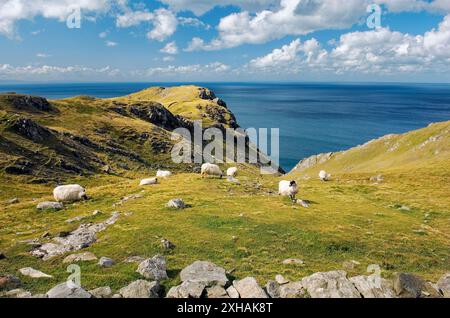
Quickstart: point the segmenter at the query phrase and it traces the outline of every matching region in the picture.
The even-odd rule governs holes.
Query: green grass
[[[28,176],[12,176],[0,171],[0,249],[8,258],[0,261],[0,272],[18,275],[23,279],[24,287],[34,293],[45,292],[68,277],[63,259],[67,254],[45,262],[30,255],[31,247],[21,241],[38,238],[43,242],[42,234],[49,232],[52,237],[62,231],[73,231],[80,223],[67,224],[65,220],[80,216],[88,216],[82,222],[102,222],[116,210],[122,213],[117,223],[98,235],[98,241],[87,249],[100,257],[111,257],[118,263],[111,268],[101,268],[95,262],[81,263],[82,285],[88,289],[109,285],[115,292],[140,276],[135,272],[137,265],[122,262],[129,256],[151,257],[159,253],[166,256],[170,279],[164,282],[166,289],[180,282],[178,275],[182,268],[197,260],[211,261],[231,271],[233,277],[255,276],[262,285],[279,273],[294,281],[315,272],[342,269],[345,261],[355,260],[362,263],[349,271],[350,275],[366,274],[367,265],[379,264],[386,278],[395,272],[412,272],[434,281],[449,270],[450,222],[450,157],[449,122],[441,123],[410,133],[381,139],[336,155],[329,161],[302,171],[295,171],[284,177],[262,176],[254,166],[239,166],[241,186],[217,179],[203,179],[197,174],[187,173],[170,163],[167,154],[148,152],[149,145],[135,143],[134,136],[150,131],[152,138],[167,139],[167,132],[141,120],[122,116],[107,110],[113,101],[78,97],[54,102],[60,112],[47,114],[31,113],[27,116],[53,129],[86,136],[102,145],[108,139],[139,153],[149,162],[161,164],[177,173],[157,186],[138,187],[140,179],[154,175],[156,169],[129,162],[131,170],[119,170],[115,164],[126,159],[98,154],[118,171],[117,175],[94,174],[88,177],[71,177],[63,179],[65,183],[78,183],[86,187],[91,200],[67,205],[63,211],[38,212],[35,207],[39,201],[52,200],[53,184],[31,184],[32,178]],[[196,103],[212,103],[197,99],[195,86],[164,91],[153,89],[115,100],[157,100],[177,114],[190,114],[192,119],[198,117]],[[22,156],[10,153],[6,138],[32,153],[37,151],[57,160],[59,155],[50,149],[0,130],[5,157],[0,163],[5,166]],[[312,206],[304,208],[276,195],[278,182],[282,179],[296,180],[300,188],[299,198],[310,201]],[[20,276],[18,269],[29,266],[52,275],[53,279],[34,280]],[[182,198],[190,207],[181,211],[165,208],[166,203],[173,198]],[[113,207],[123,196],[142,193],[144,197]],[[174,251],[163,251],[159,241],[164,237],[177,245]],[[322,168],[333,175],[330,182],[320,182],[316,176]],[[295,257],[304,261],[304,265],[283,265],[282,260]],[[384,180],[379,183],[368,181],[371,177],[382,173]],[[9,113],[9,106],[1,104],[0,116]],[[20,198],[19,204],[6,204],[14,197]],[[95,133],[96,128],[105,128],[106,134]],[[441,136],[433,142],[424,142],[435,136]],[[102,211],[102,215],[92,216],[94,210]]]
[[[3,202],[14,196],[21,198],[20,204],[2,207],[0,211],[0,247],[8,256],[7,260],[0,261],[0,271],[15,274],[20,267],[30,266],[56,276],[51,280],[25,280],[25,287],[35,292],[44,292],[68,276],[62,260],[66,255],[44,262],[29,255],[30,247],[18,241],[38,237],[48,230],[52,234],[75,229],[80,223],[68,224],[64,221],[79,215],[90,215],[95,210],[102,210],[103,215],[88,218],[82,222],[98,222],[105,219],[114,211],[121,211],[122,215],[117,223],[98,235],[98,242],[87,249],[99,257],[106,256],[117,260],[117,265],[109,269],[101,268],[94,263],[82,263],[82,283],[87,289],[108,285],[116,290],[138,278],[137,265],[122,263],[127,257],[137,255],[148,257],[163,253],[167,259],[170,279],[164,283],[167,288],[177,283],[179,270],[196,260],[210,260],[232,271],[235,277],[255,276],[262,284],[280,273],[293,280],[318,271],[341,269],[343,261],[356,260],[362,263],[349,274],[364,274],[369,264],[380,264],[386,277],[397,271],[414,272],[434,281],[448,269],[449,256],[448,251],[450,222],[448,208],[430,211],[429,223],[424,224],[424,214],[430,210],[394,184],[371,185],[357,184],[351,179],[324,183],[314,180],[302,182],[300,196],[315,203],[308,209],[294,206],[286,199],[268,193],[275,183],[272,178],[248,173],[240,177],[243,185],[237,186],[218,179],[204,179],[194,174],[180,174],[163,181],[160,185],[144,188],[144,198],[129,201],[118,207],[111,206],[123,196],[143,191],[137,186],[139,180],[116,177],[104,177],[70,180],[85,185],[92,200],[67,206],[62,212],[37,212],[33,198],[51,199],[51,187],[26,185],[24,189],[2,187],[0,197]],[[169,199],[182,197],[191,206],[181,212],[164,207]],[[163,236],[177,245],[176,250],[169,252],[161,251],[160,240]],[[299,258],[305,261],[304,265],[289,266],[280,264],[285,258]],[[410,212],[398,210],[393,204],[413,206]],[[259,190],[254,189],[253,184],[257,176],[263,187]],[[385,189],[396,186],[395,195]],[[415,233],[422,228],[425,233]],[[124,212],[133,212],[125,217]]]

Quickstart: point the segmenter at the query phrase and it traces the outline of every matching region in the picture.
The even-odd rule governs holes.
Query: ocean
[[[431,122],[450,120],[450,84],[383,84],[293,83],[191,83],[210,88],[219,97],[226,101],[230,110],[235,114],[241,127],[246,128],[280,128],[280,164],[286,170],[290,170],[303,158],[319,153],[344,150],[390,133],[401,133],[427,126]],[[63,98],[78,95],[88,95],[96,97],[112,97],[125,95],[152,86],[173,86],[187,83],[119,83],[53,84],[0,84],[0,92],[13,92],[37,95],[53,99]]]

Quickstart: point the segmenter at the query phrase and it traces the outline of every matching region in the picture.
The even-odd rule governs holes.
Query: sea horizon
[[[59,99],[82,95],[87,95],[99,98],[106,98],[126,95],[153,86],[162,86],[195,85],[208,87],[227,103],[230,110],[236,115],[239,125],[244,128],[280,128],[280,165],[288,172],[301,160],[315,154],[346,150],[387,134],[398,134],[424,127],[433,122],[450,120],[450,84],[442,83],[437,84],[427,83],[375,83],[359,82],[351,83],[315,82],[170,82],[71,82],[66,83],[32,83],[0,84],[0,92],[14,92],[41,96],[51,99]]]

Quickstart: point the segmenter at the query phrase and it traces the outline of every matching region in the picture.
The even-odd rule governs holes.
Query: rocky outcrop
[[[23,95],[13,93],[15,94],[1,94],[0,99],[1,99],[13,106],[13,108],[18,110],[33,111],[41,111],[48,112],[54,109],[53,108],[47,99],[40,97],[28,95]]]
[[[303,278],[301,282],[304,287],[312,298],[361,298],[361,294],[359,292],[353,284],[347,277],[347,273],[344,271],[333,271],[329,272],[316,273],[310,276]]]
[[[152,258],[144,261],[140,263],[136,272],[137,272],[147,279],[152,280],[159,281],[164,280],[168,278],[166,270],[166,262],[164,257],[160,256],[155,256]]]
[[[52,278],[53,276],[46,274],[38,270],[34,269],[30,267],[25,267],[27,268],[23,268],[19,269],[19,271],[22,275],[27,276],[31,278]]]
[[[387,280],[380,277],[360,276],[349,278],[356,288],[364,298],[395,298],[395,294],[393,289],[393,285],[392,281]]]
[[[65,282],[56,286],[49,290],[46,294],[48,298],[92,298],[92,295],[85,290],[81,287],[75,285],[75,284],[67,282]]]
[[[294,172],[299,172],[310,168],[315,166],[326,162],[332,158],[333,158],[334,154],[333,152],[328,152],[330,153],[324,153],[311,156],[302,160],[292,169],[290,173],[296,171]]]
[[[225,269],[222,268],[212,263],[204,261],[197,261],[182,270],[180,274],[181,281],[184,282],[188,281],[204,283],[207,286],[219,285],[220,286],[226,286],[229,280],[227,278]]]
[[[96,241],[96,233],[103,231],[109,226],[115,223],[119,217],[120,214],[116,212],[110,218],[103,222],[95,224],[83,224],[76,230],[70,233],[65,237],[55,237],[53,243],[47,243],[32,250],[31,254],[44,260],[48,260],[56,256],[61,255],[67,252],[79,250],[88,247]]]
[[[425,281],[421,278],[412,274],[406,273],[400,273],[395,275],[393,280],[394,290],[397,296],[401,298],[435,298],[442,297],[438,290],[437,290],[430,283]]]
[[[234,281],[233,284],[234,287],[240,295],[241,298],[268,298],[267,294],[265,292],[259,285],[255,278],[251,277],[248,277],[241,280]]]
[[[161,288],[158,282],[155,281],[151,282],[144,280],[138,280],[121,289],[119,293],[122,298],[133,298],[137,299],[142,298],[159,298],[160,296]]]

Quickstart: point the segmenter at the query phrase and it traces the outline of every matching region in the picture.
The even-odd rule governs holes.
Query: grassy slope
[[[401,145],[396,152],[389,153],[386,158],[380,144],[370,143],[374,147],[355,149],[320,166],[286,176],[300,182],[300,197],[314,203],[307,209],[293,205],[289,201],[271,193],[276,191],[278,179],[267,176],[261,177],[255,167],[246,167],[239,177],[242,186],[229,184],[225,180],[204,179],[194,174],[178,174],[156,186],[145,188],[144,197],[117,207],[111,206],[123,196],[140,192],[139,179],[149,175],[136,171],[125,176],[95,176],[89,179],[77,178],[68,181],[85,185],[92,200],[67,206],[65,210],[58,212],[39,212],[34,208],[39,200],[51,199],[52,185],[27,185],[24,178],[1,175],[0,202],[4,202],[13,197],[20,197],[21,203],[14,205],[3,204],[0,208],[0,250],[4,251],[9,259],[0,261],[0,272],[17,274],[19,268],[30,266],[56,276],[51,280],[34,280],[24,278],[25,287],[35,292],[44,292],[68,276],[62,261],[65,255],[45,263],[28,255],[30,247],[18,241],[39,237],[48,230],[54,236],[57,232],[75,229],[81,223],[67,224],[65,220],[81,215],[91,215],[94,210],[101,210],[105,214],[82,221],[98,222],[105,219],[114,211],[133,212],[130,216],[122,216],[117,223],[98,235],[99,241],[87,249],[99,256],[110,256],[119,263],[112,268],[104,269],[93,263],[82,263],[82,283],[87,289],[108,285],[117,290],[140,276],[135,271],[138,265],[121,263],[126,257],[136,255],[148,257],[161,253],[160,237],[167,238],[178,246],[174,251],[166,253],[170,279],[164,284],[168,287],[178,283],[178,272],[194,260],[210,260],[233,271],[234,277],[256,276],[262,285],[276,274],[282,274],[291,279],[298,279],[313,272],[340,269],[344,261],[357,260],[362,264],[350,271],[350,275],[365,274],[367,265],[380,264],[386,277],[396,271],[414,272],[434,281],[449,270],[450,220],[448,132],[439,140],[413,152],[406,140],[413,140],[419,144],[430,137],[446,131],[450,123],[442,123],[404,136],[394,137]],[[164,207],[168,199],[182,197],[191,207],[183,211],[168,210]],[[305,176],[314,176],[322,168],[333,174],[333,180],[326,183]],[[293,257],[303,259],[306,265],[281,265],[282,260]],[[369,177],[379,173],[385,175],[385,181],[378,184],[368,181]],[[404,211],[397,208],[402,205],[410,206],[412,211]],[[437,151],[433,160],[427,155]],[[377,154],[381,160],[372,160]]]

